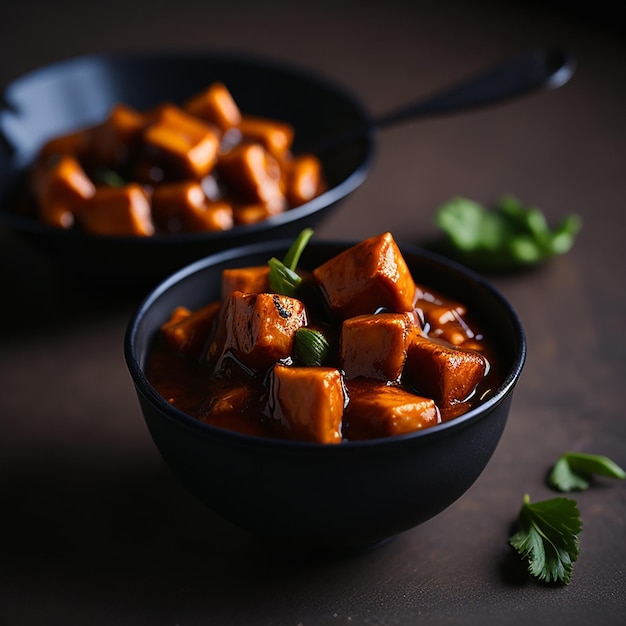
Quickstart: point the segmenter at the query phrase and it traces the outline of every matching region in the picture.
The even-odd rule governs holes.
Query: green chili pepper
[[[311,328],[300,328],[295,333],[293,355],[295,364],[302,366],[320,366],[324,363],[329,351],[329,344],[322,332]]]

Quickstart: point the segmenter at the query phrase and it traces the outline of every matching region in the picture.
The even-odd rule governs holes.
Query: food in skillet
[[[229,230],[232,226],[256,223],[311,200],[325,190],[320,161],[310,154],[295,155],[291,152],[294,128],[285,122],[243,114],[226,86],[218,81],[181,105],[164,103],[151,110],[141,112],[124,104],[117,104],[102,123],[51,139],[41,149],[29,173],[26,200],[19,208],[51,226],[97,234],[146,237],[156,234]]]
[[[310,271],[295,271],[302,248],[312,233],[304,230],[283,261],[272,259],[264,266],[227,269],[222,272],[222,298],[194,311],[179,306],[162,326],[148,359],[146,371],[151,384],[172,405],[206,423],[250,434],[331,444],[404,434],[436,425],[464,413],[486,396],[494,385],[491,350],[480,331],[474,327],[463,304],[416,284],[390,232],[362,241]]]

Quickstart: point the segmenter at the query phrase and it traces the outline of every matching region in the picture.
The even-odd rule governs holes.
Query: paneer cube
[[[224,306],[215,340],[209,348],[208,358],[212,359],[217,355],[216,370],[222,367],[225,357],[232,356],[246,367],[255,370],[267,370],[277,361],[290,356],[293,347],[294,335],[297,329],[307,324],[306,310],[303,303],[297,299],[282,295],[269,293],[251,294],[236,291],[231,293]]]
[[[221,292],[222,296],[222,300],[226,300],[234,291],[240,291],[246,293],[258,293],[269,292],[269,265],[266,264],[261,266],[234,268],[227,268],[222,271],[222,287]]]
[[[159,111],[155,121],[146,128],[143,134],[143,140],[150,151],[174,169],[179,175],[196,179],[200,179],[208,174],[215,165],[220,142],[218,135],[214,128],[176,106],[172,105],[165,105]]]
[[[167,232],[179,232],[183,230],[190,232],[220,231],[232,228],[233,224],[233,213],[232,206],[226,201],[209,201],[200,183],[193,181],[181,181],[183,182],[167,183],[157,186],[152,195],[152,211],[155,224],[159,230]]]
[[[342,252],[315,269],[313,273],[325,294],[332,311],[341,319],[374,312],[381,307],[387,308],[390,312],[399,313],[413,310],[413,305],[419,292],[404,259],[391,234],[387,233],[370,238]]]
[[[363,315],[350,318],[343,322],[340,337],[340,366],[345,373],[346,378],[364,377],[396,382],[400,379],[413,333],[420,333],[421,329],[414,313],[382,313],[377,315]]]
[[[447,409],[471,396],[477,385],[485,375],[487,368],[487,362],[484,356],[473,350],[458,348],[435,339],[422,336],[415,336],[408,350],[403,379],[420,393],[433,398],[441,409]]]
[[[92,198],[83,206],[77,218],[85,231],[90,233],[102,235],[135,236],[151,236],[154,232],[154,226],[152,221],[150,200],[142,187],[136,183],[132,183],[120,188],[106,187],[99,187]]]
[[[381,382],[364,379],[346,380],[349,401],[344,412],[343,435],[350,440],[370,439],[405,434],[433,426],[441,422],[441,416],[433,399],[413,394],[399,386],[385,384]]]
[[[345,390],[340,371],[334,368],[322,367],[291,367],[278,364],[274,366],[271,380],[268,405],[272,418],[276,421],[276,425],[282,435],[292,439],[330,444],[340,443],[342,439],[341,429],[343,412],[346,399]]]
[[[218,81],[214,83],[200,93],[188,100],[184,105],[185,110],[191,114],[200,118],[214,125],[224,132],[231,128],[236,127],[240,124],[242,115],[230,92],[224,84]]]
[[[181,307],[177,307],[168,321],[161,326],[161,335],[168,348],[177,353],[196,359],[200,358],[214,329],[221,306],[221,302],[215,301],[194,311]]]

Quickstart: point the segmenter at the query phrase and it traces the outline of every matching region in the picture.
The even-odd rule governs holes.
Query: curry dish
[[[125,104],[117,104],[102,123],[51,139],[43,146],[28,173],[25,190],[15,208],[16,212],[27,214],[49,226],[100,235],[148,237],[157,234],[230,230],[235,226],[256,223],[303,204],[322,193],[326,189],[320,161],[312,154],[292,154],[294,128],[286,122],[242,113],[226,86],[217,81],[181,105],[166,102],[148,111],[139,111]]]
[[[463,414],[490,394],[496,384],[493,351],[463,305],[415,282],[390,232],[359,242],[311,271],[298,270],[301,280],[294,294],[288,296],[273,289],[270,265],[223,270],[221,299],[193,311],[179,306],[162,326],[149,355],[146,372],[151,384],[173,406],[208,424],[253,435],[334,444],[344,441],[393,436],[425,429]]]

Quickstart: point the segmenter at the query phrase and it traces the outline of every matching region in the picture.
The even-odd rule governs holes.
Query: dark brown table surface
[[[571,47],[580,60],[575,78],[563,88],[478,111],[404,125],[381,133],[377,158],[367,182],[316,232],[319,238],[362,238],[390,229],[401,243],[421,243],[435,234],[434,209],[455,194],[490,203],[506,191],[542,208],[552,223],[574,211],[585,223],[574,250],[537,271],[491,279],[517,309],[528,335],[528,358],[503,438],[490,464],[469,492],[438,517],[365,554],[328,561],[273,554],[247,534],[217,518],[178,486],[153,446],[142,419],[121,351],[125,325],[143,292],[123,301],[107,294],[84,299],[79,291],[70,291],[45,261],[7,232],[0,232],[0,499],[2,526],[0,557],[0,623],[8,625],[151,625],[248,624],[297,626],[375,624],[626,624],[626,482],[600,478],[589,491],[575,494],[582,516],[581,553],[570,586],[550,588],[520,573],[506,541],[525,493],[538,500],[555,496],[544,484],[545,471],[567,449],[606,455],[626,468],[625,321],[626,51],[612,3],[540,3],[384,2],[192,2],[42,2],[13,0],[0,17],[0,85],[44,63],[80,53],[160,48],[219,48],[248,51],[297,63],[328,75],[359,95],[374,114],[429,93],[493,62],[539,44]]]

